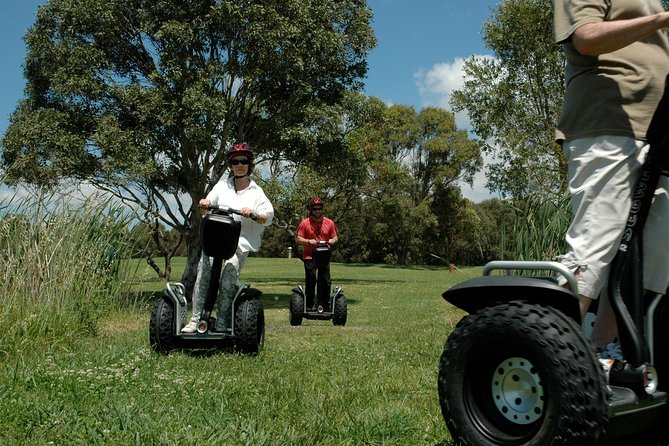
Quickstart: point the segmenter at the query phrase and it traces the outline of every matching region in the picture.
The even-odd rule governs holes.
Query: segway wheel
[[[347,319],[347,303],[344,295],[340,294],[335,298],[333,312],[333,325],[338,326],[345,326]]]
[[[291,297],[290,306],[290,312],[289,317],[291,326],[297,326],[301,325],[303,320],[304,298],[301,294],[294,292]]]
[[[443,416],[455,443],[461,445],[539,445],[546,446],[569,445],[594,445],[602,437],[607,425],[607,397],[605,376],[592,348],[575,322],[556,309],[522,302],[511,302],[485,308],[461,320],[447,341],[440,362],[438,381],[439,398]]]
[[[176,343],[173,332],[175,313],[174,304],[163,297],[156,301],[151,315],[149,327],[149,338],[150,344],[153,350],[158,353],[168,353],[176,347]]]
[[[249,299],[241,302],[238,307],[235,313],[235,321],[236,333],[238,337],[237,345],[237,349],[244,354],[257,355],[262,349],[264,344],[265,326],[264,310],[262,303],[259,299]]]

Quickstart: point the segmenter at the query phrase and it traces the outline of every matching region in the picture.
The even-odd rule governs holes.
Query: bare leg
[[[579,295],[579,304],[581,316],[581,319],[584,320],[590,306],[593,300],[591,298],[581,295]]]
[[[605,292],[600,299],[598,310],[592,334],[592,341],[596,347],[600,347],[604,346],[615,339],[618,333],[617,326],[617,321],[608,297]]]
[[[617,322],[607,294],[604,292],[600,297],[594,325],[591,337],[591,341],[595,346],[600,348],[613,341],[617,335]],[[592,302],[590,298],[580,295],[579,298],[579,304],[583,320]]]

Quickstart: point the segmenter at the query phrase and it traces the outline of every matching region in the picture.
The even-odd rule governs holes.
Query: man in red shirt
[[[319,241],[324,241],[331,247],[338,242],[337,229],[334,221],[328,218],[323,215],[323,201],[318,197],[311,199],[307,207],[309,211],[309,217],[302,220],[297,229],[297,233],[296,240],[298,244],[304,246],[303,258],[305,273],[305,283],[306,303],[308,308],[313,308],[316,283],[316,266],[313,260],[312,254]],[[318,278],[319,302],[323,307],[324,311],[329,311],[329,298],[331,282],[330,275],[329,264],[318,269]]]

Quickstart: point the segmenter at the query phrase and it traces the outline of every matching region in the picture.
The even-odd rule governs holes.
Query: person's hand
[[[309,241],[309,245],[315,246],[319,243],[314,239],[310,239]]]
[[[206,199],[202,199],[198,201],[198,206],[200,209],[201,214],[205,214],[211,204],[210,200]]]
[[[255,221],[259,218],[258,214],[249,208],[245,207],[240,210],[240,212],[244,217],[249,218]]]
[[[337,241],[333,238],[332,238],[328,240],[328,244],[330,245],[334,245],[336,242]]]

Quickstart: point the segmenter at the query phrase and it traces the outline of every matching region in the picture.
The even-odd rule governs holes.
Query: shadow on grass
[[[393,265],[385,264],[380,266],[381,268],[386,269],[398,269],[405,270],[426,271],[448,271],[450,267],[442,265]]]
[[[270,284],[276,286],[284,286],[289,287],[292,289],[298,285],[302,285],[304,284],[294,278],[277,278],[277,277],[262,279],[264,278],[254,277],[249,279],[250,284]],[[332,277],[332,285],[336,286],[340,284],[369,284],[396,283],[403,282],[403,280],[397,279],[352,279],[338,277],[336,278]]]
[[[214,348],[215,347],[207,348],[180,348],[176,350],[188,356],[193,357],[212,357],[225,354],[228,355],[238,353],[233,346],[225,346]]]
[[[264,294],[261,296],[261,300],[265,309],[290,309],[290,304],[291,294],[279,294],[273,293],[271,294]],[[351,299],[345,296],[346,298],[347,306],[355,305],[360,301],[356,299]]]
[[[369,264],[353,263],[338,263],[336,267],[343,268],[367,268],[376,267],[384,269],[412,270],[424,270],[433,271],[444,270],[448,270],[449,266],[447,265],[408,265],[386,264],[377,264],[373,263]]]
[[[286,309],[290,308],[290,300],[292,293],[273,293],[269,294],[262,294],[260,298],[265,309]],[[144,291],[140,292],[126,293],[128,303],[134,302],[144,306],[153,306],[156,300],[163,296],[163,291]],[[352,299],[346,296],[347,306],[355,305],[360,301],[357,299]]]

